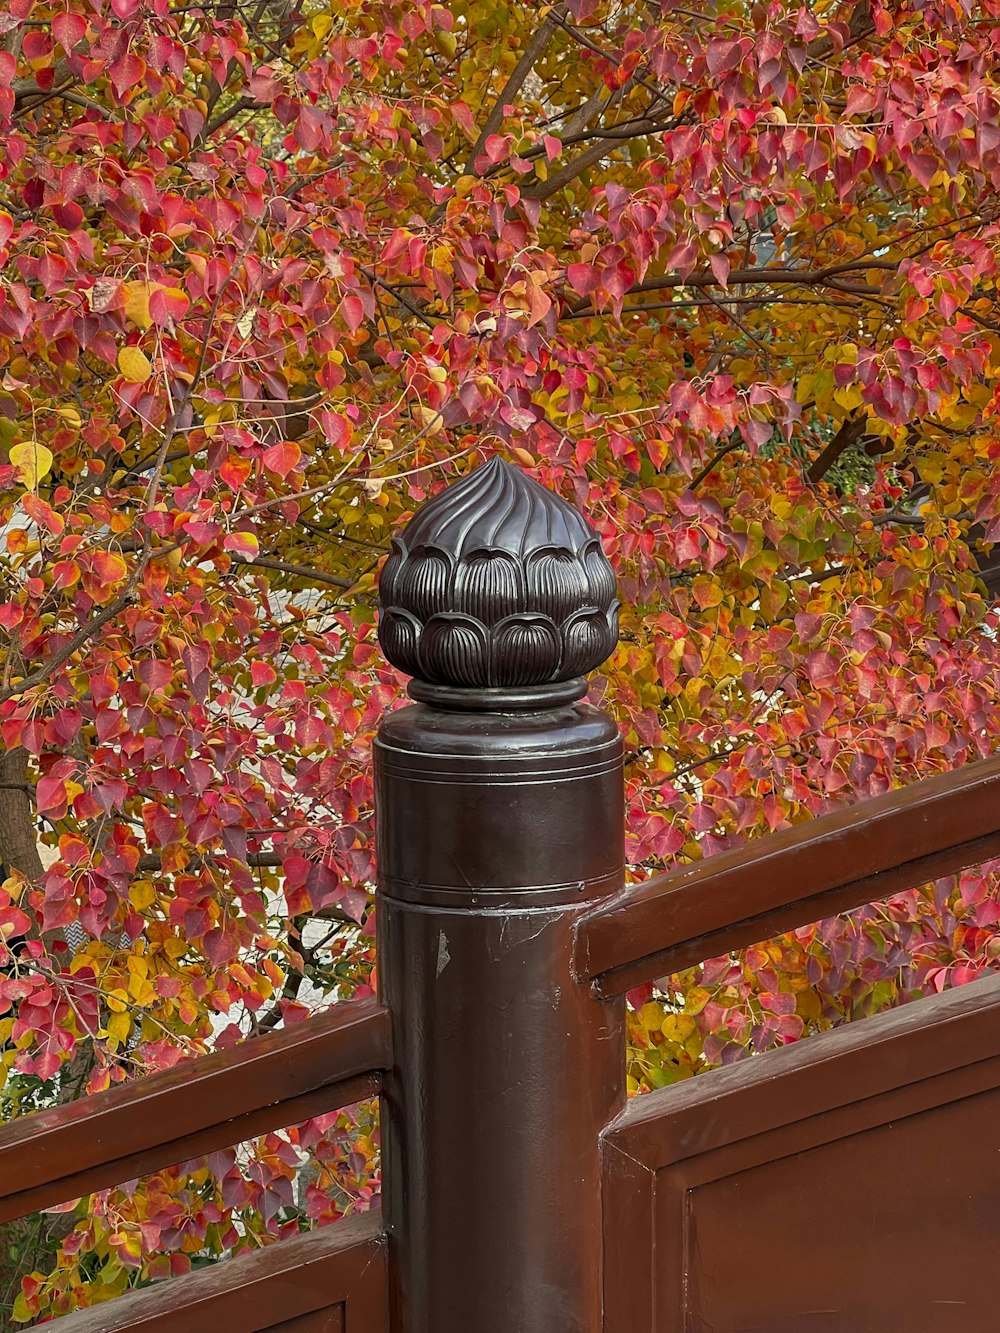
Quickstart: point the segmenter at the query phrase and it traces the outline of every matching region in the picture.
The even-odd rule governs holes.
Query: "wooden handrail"
[[[31,1114],[0,1129],[0,1222],[241,1142],[246,1139],[376,1095],[381,1087],[381,1072],[388,1067],[390,1046],[388,1014],[373,1000],[344,1003],[310,1021],[192,1060],[80,1101]]]
[[[381,1215],[377,1209],[272,1245],[121,1296],[114,1300],[61,1317],[51,1326],[55,1333],[254,1333],[300,1330],[358,1330],[362,1333],[382,1333],[386,1326],[386,1238],[381,1228]]]
[[[742,847],[630,887],[583,918],[577,929],[573,970],[580,979],[593,981],[601,995],[621,994],[643,982],[680,971],[699,962],[971,866],[1000,855],[1000,757],[992,757],[776,833]]]

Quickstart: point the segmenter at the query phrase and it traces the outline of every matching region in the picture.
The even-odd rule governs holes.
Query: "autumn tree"
[[[594,687],[628,737],[629,856],[636,873],[705,854],[992,751],[999,733],[997,616],[980,573],[1000,532],[997,264],[1000,253],[1000,4],[995,0],[719,0],[695,9],[664,1],[219,0],[10,0],[0,17],[0,719],[1,1035],[6,1118],[275,1026],[370,987],[373,946],[365,930],[373,865],[369,741],[378,717],[404,695],[374,644],[375,577],[391,531],[431,492],[498,450],[587,510],[618,568],[624,606],[621,648]],[[705,966],[633,996],[634,1087],[660,1084],[981,972],[997,954],[995,879],[987,867]],[[364,1108],[103,1195],[15,1240],[16,1319],[59,1312],[366,1204],[377,1188],[375,1126]],[[313,1158],[306,1190],[294,1192],[303,1153]]]

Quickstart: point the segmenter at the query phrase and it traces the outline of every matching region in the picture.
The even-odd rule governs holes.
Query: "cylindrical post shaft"
[[[623,857],[622,743],[609,717],[583,704],[509,713],[467,712],[415,705],[387,717],[376,745],[379,857],[378,933],[380,994],[392,1017],[394,1065],[383,1100],[386,1212],[389,1233],[394,1333],[601,1333],[600,1131],[622,1106],[624,1079],[623,1003],[599,1000],[570,974],[571,935],[579,914],[621,885]]]

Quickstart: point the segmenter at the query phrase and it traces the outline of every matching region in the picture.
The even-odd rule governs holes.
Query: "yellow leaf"
[[[152,983],[147,979],[132,976],[129,980],[128,991],[137,1006],[146,1007],[154,1003],[157,998],[156,990]]]
[[[863,400],[860,388],[856,385],[848,385],[834,389],[833,398],[835,402],[849,412],[862,405]]]
[[[137,327],[142,330],[148,329],[153,323],[149,305],[151,288],[144,282],[130,282],[125,285],[126,294],[125,311],[126,317]]]
[[[82,422],[81,416],[76,407],[69,405],[57,407],[55,413],[65,420],[69,425],[75,429],[80,429]]]
[[[415,410],[426,434],[435,435],[441,431],[443,426],[443,421],[440,411],[433,409],[422,403],[415,404]]]
[[[697,1015],[704,1009],[711,997],[710,993],[706,988],[694,986],[688,991],[685,997],[685,1012],[689,1015]]]
[[[18,470],[19,478],[28,489],[35,490],[43,477],[50,471],[53,461],[53,453],[35,440],[23,442],[13,446],[9,452],[9,462]]]
[[[126,1012],[115,1012],[108,1017],[107,1030],[109,1037],[119,1045],[124,1046],[127,1041],[131,1031],[132,1023],[131,1015]]]
[[[129,887],[129,900],[136,909],[141,911],[151,906],[156,898],[156,890],[151,880],[134,880]]]
[[[662,1021],[661,1031],[667,1039],[683,1044],[696,1032],[697,1026],[693,1017],[685,1014],[669,1015]]]
[[[148,380],[152,373],[152,364],[140,348],[128,346],[120,350],[117,358],[119,370],[125,379],[132,383],[142,383]]]
[[[826,360],[831,360],[838,364],[855,365],[858,360],[858,349],[855,343],[847,342],[834,347],[831,353],[826,356]]]

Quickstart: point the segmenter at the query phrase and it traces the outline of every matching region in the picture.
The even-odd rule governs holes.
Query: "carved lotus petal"
[[[424,621],[436,613],[452,610],[451,582],[452,574],[451,561],[445,553],[431,549],[419,549],[411,552],[408,558],[400,567],[395,577],[396,595],[393,604],[409,609],[419,620]]]
[[[490,651],[489,632],[479,621],[461,614],[443,613],[432,616],[424,626],[420,647],[420,670],[417,674],[421,679],[459,686],[486,687],[490,682]]]
[[[588,545],[584,555],[584,562],[590,594],[590,604],[600,609],[607,609],[616,597],[616,583],[613,570],[601,547],[599,539],[595,537]]]
[[[420,644],[423,628],[420,621],[407,611],[396,608],[388,608],[380,617],[378,633],[379,642],[387,659],[408,675],[415,676],[420,675]]]
[[[382,603],[388,608],[398,604],[398,589],[399,575],[407,559],[407,550],[405,544],[398,538],[393,538],[391,545],[391,552],[382,568],[379,578],[379,592]]]
[[[589,603],[590,595],[587,574],[578,557],[568,550],[549,548],[530,554],[526,564],[528,600],[533,608],[550,617],[556,624],[560,624],[570,615]]]
[[[464,556],[457,563],[454,585],[454,609],[468,614],[489,626],[524,607],[523,570],[517,561],[506,553],[481,549]]]
[[[546,683],[558,677],[563,655],[562,639],[557,628],[547,616],[536,614],[521,614],[511,616],[497,625],[494,631],[494,643],[492,683],[497,686],[520,686]]]
[[[617,606],[609,612],[589,609],[578,612],[567,621],[563,628],[564,656],[562,665],[564,677],[568,677],[585,674],[603,662],[614,649],[617,639]]]

